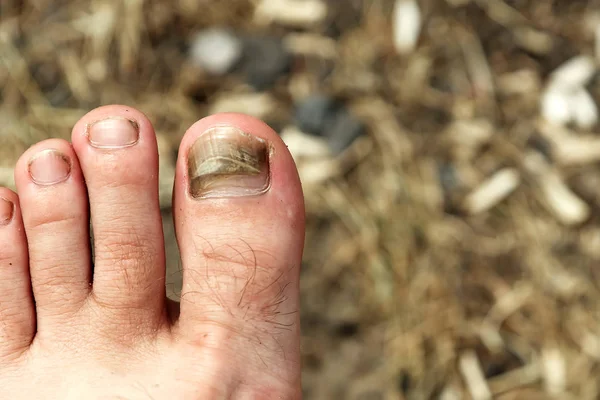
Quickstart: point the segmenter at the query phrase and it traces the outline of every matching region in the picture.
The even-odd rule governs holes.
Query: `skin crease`
[[[72,144],[58,138],[40,142],[25,152],[14,169],[18,194],[0,187],[0,196],[14,204],[12,220],[0,228],[0,292],[6,301],[0,302],[0,384],[4,395],[12,399],[266,399],[300,399],[300,361],[299,276],[304,240],[304,208],[302,190],[293,159],[277,134],[263,122],[241,114],[221,114],[208,117],[191,126],[181,142],[174,183],[173,208],[176,236],[180,248],[183,283],[180,308],[166,300],[164,242],[158,196],[158,154],[155,133],[147,117],[133,108],[116,105],[94,109],[73,127]],[[268,144],[270,181],[267,191],[250,196],[231,195],[202,198],[191,195],[190,148],[202,135],[216,127],[232,127]],[[51,149],[71,166],[67,178],[54,183],[41,185],[33,180],[30,162],[37,154]],[[119,136],[109,135],[111,146],[91,142],[93,123],[112,118],[105,126],[116,124],[113,120],[132,121],[138,129],[138,140],[118,149]],[[94,268],[92,272],[89,224],[90,218],[94,229]],[[40,169],[50,177],[53,170]]]

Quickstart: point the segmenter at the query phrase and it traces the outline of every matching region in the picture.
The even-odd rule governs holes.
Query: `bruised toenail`
[[[2,197],[0,197],[0,225],[7,225],[12,219],[14,211],[14,204],[10,201],[9,200]]]
[[[56,150],[52,149],[46,149],[36,154],[29,162],[29,173],[34,183],[44,186],[51,185],[64,181],[69,177],[71,170],[71,165],[68,157]]]
[[[117,116],[108,118],[94,122],[88,126],[88,140],[93,147],[105,149],[117,149],[131,146],[137,143],[139,139],[139,126],[137,122],[126,118]]]
[[[190,179],[190,193],[194,198],[251,196],[263,193],[270,188],[269,147],[266,141],[257,137],[244,132],[237,128],[230,126],[217,126],[211,128],[198,137],[190,149],[188,155],[188,171]]]

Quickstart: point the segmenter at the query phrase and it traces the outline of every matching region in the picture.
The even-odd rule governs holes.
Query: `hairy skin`
[[[174,226],[181,257],[182,290],[179,304],[166,298],[164,237],[158,198],[158,156],[156,136],[149,120],[139,111],[125,106],[107,106],[91,111],[73,127],[72,144],[57,138],[38,143],[24,153],[14,169],[18,193],[0,187],[0,200],[10,202],[14,215],[0,220],[0,397],[15,400],[145,399],[211,400],[232,399],[289,400],[301,398],[300,371],[299,275],[304,237],[304,207],[299,179],[292,158],[278,135],[262,122],[240,114],[221,114],[201,120],[189,129],[181,142],[173,191]],[[269,167],[261,179],[269,179],[267,189],[256,194],[212,199],[191,195],[188,160],[195,142],[216,126],[228,132],[243,132],[244,143],[263,142],[269,145]],[[113,145],[126,136],[127,146],[97,146],[104,133]],[[50,180],[44,182],[33,179],[32,169]],[[214,141],[236,137],[232,134],[214,137]],[[57,171],[62,174],[58,180],[50,176]],[[31,169],[31,162],[46,162]],[[195,151],[195,163],[203,153]],[[93,131],[99,126],[112,131]],[[216,148],[229,149],[231,144]]]

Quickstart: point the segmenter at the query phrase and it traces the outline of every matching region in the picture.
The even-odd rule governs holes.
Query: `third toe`
[[[80,309],[89,295],[90,273],[89,224],[87,201],[81,170],[71,146],[65,140],[51,139],[34,145],[20,159],[15,170],[15,179],[19,195],[22,216],[28,244],[31,280],[37,311],[38,331],[42,333],[46,324],[54,324],[66,314],[73,313]]]

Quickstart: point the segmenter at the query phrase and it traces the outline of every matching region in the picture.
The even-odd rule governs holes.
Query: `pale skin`
[[[0,387],[4,399],[301,399],[298,282],[304,236],[304,206],[300,183],[292,157],[278,135],[263,122],[241,114],[218,114],[201,120],[188,129],[179,149],[173,199],[174,220],[184,279],[180,305],[168,301],[165,294],[165,254],[158,194],[158,154],[155,134],[149,119],[135,108],[117,105],[98,108],[85,115],[73,128],[71,143],[54,138],[35,144],[20,157],[15,169],[16,192],[0,187]],[[268,147],[269,186],[255,194],[204,197],[191,195],[188,156],[195,141],[214,126],[231,127],[262,140]],[[90,126],[105,119],[130,121],[137,129],[138,138],[123,146],[100,146],[91,139]],[[94,235],[93,269],[90,242],[90,216]],[[109,139],[118,142],[120,132],[118,128]]]

